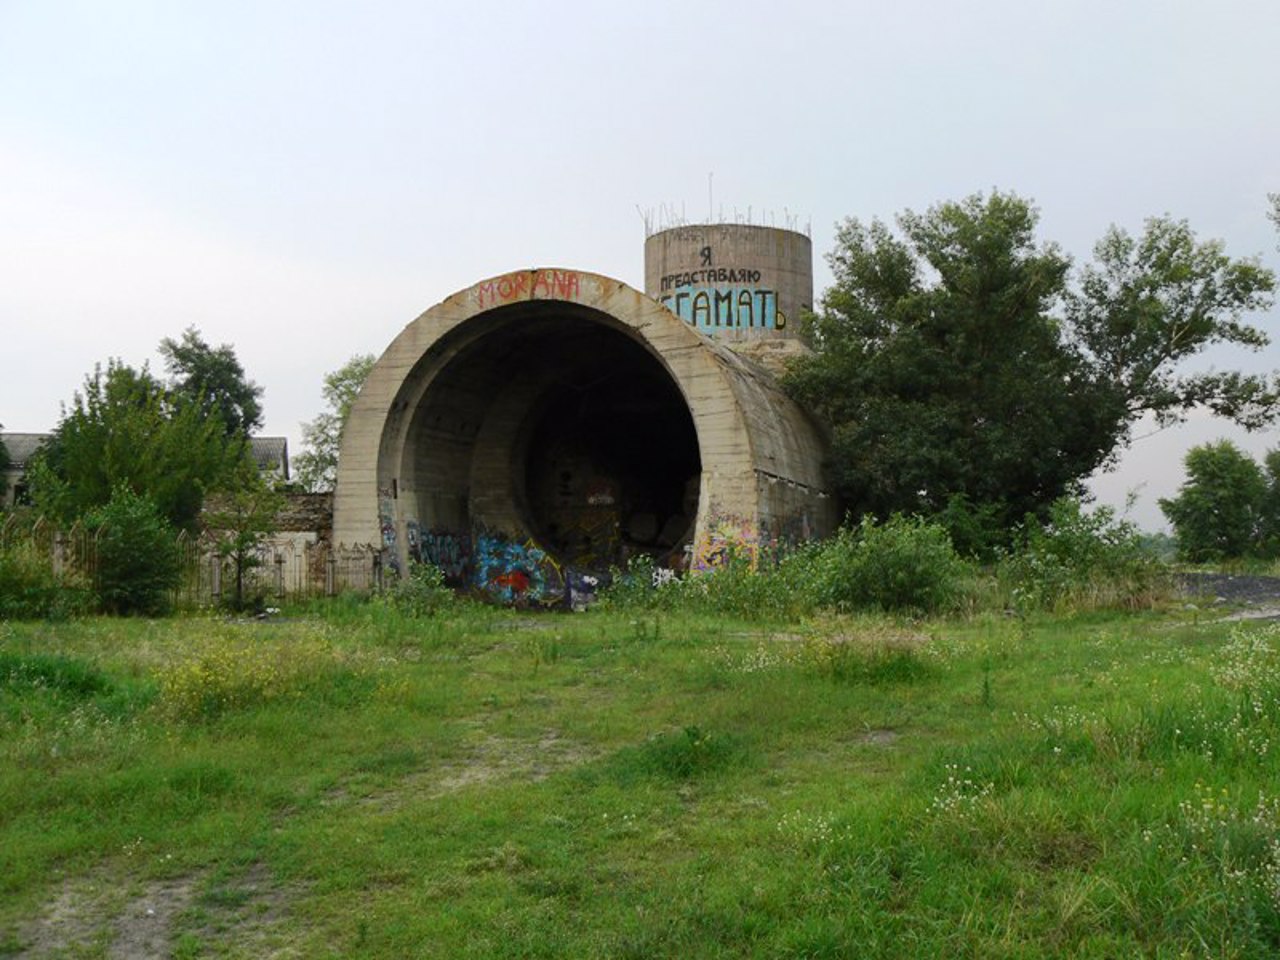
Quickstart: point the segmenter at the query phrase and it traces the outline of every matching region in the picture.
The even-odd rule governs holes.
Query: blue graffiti
[[[546,552],[531,543],[518,543],[500,536],[485,534],[476,537],[474,557],[474,583],[481,589],[503,604],[539,603],[558,602],[564,597],[565,586],[558,567]]]
[[[468,578],[467,574],[472,560],[471,539],[468,535],[445,530],[429,530],[421,533],[421,550],[423,559],[440,569],[443,573],[447,582],[454,586],[465,583]]]
[[[660,302],[683,320],[704,333],[727,329],[783,329],[786,323],[785,315],[778,310],[778,298],[775,290],[746,287],[693,287],[662,296]]]

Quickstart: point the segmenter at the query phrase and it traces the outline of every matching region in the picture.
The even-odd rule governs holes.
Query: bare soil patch
[[[522,780],[532,783],[542,781],[560,770],[587,762],[597,754],[585,745],[562,737],[557,731],[548,730],[535,740],[488,736],[471,745],[463,758],[407,774],[393,788],[354,798],[355,803],[383,810],[395,810],[414,799],[437,799],[471,787],[499,781]],[[346,788],[340,788],[331,794],[327,802],[333,804],[352,802],[353,798]]]
[[[172,957],[183,942],[204,950],[217,944],[217,955],[251,957],[288,956],[279,922],[284,915],[287,898],[262,864],[253,864],[231,881],[210,884],[206,873],[140,881],[114,876],[110,866],[103,866],[87,876],[67,879],[41,915],[19,929],[20,951],[15,956],[35,960],[62,958],[105,958],[109,960],[143,960]]]
[[[197,878],[186,876],[132,883],[112,877],[107,870],[98,870],[92,876],[69,879],[52,899],[43,914],[19,930],[19,941],[24,945],[19,957],[36,959],[50,957],[163,958],[172,956],[176,920],[194,898]]]

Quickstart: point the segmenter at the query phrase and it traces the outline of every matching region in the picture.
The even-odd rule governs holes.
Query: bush
[[[896,515],[883,524],[865,516],[857,527],[841,529],[832,539],[796,557],[790,565],[801,589],[808,589],[819,606],[845,611],[870,608],[893,612],[934,613],[954,608],[963,595],[970,568],[956,553],[943,526],[920,518]]]
[[[722,566],[688,579],[679,585],[687,603],[707,611],[751,619],[780,619],[808,612],[811,608],[810,598],[802,591],[795,590],[786,560],[774,566],[770,557],[753,564],[744,558],[736,558]]]
[[[117,486],[109,503],[91,512],[86,518],[86,526],[97,535],[97,590],[100,606],[106,613],[155,615],[167,612],[171,604],[171,592],[178,586],[180,578],[180,552],[173,530],[151,501],[134,493],[125,486]]]
[[[1022,547],[1003,556],[996,571],[1002,587],[1015,607],[1055,610],[1073,606],[1089,608],[1113,607],[1134,608],[1149,606],[1169,591],[1167,567],[1146,546],[1143,536],[1133,524],[1118,519],[1112,509],[1104,507],[1086,515],[1078,501],[1065,497],[1052,505],[1047,525],[1029,518],[1024,531]]]
[[[1002,503],[988,503],[976,504],[963,494],[956,494],[949,498],[944,509],[930,518],[945,528],[958,554],[987,564],[995,559],[1001,546],[1007,545],[1009,533],[1008,525],[1004,521],[1007,506]]]
[[[0,619],[61,619],[87,612],[92,604],[92,593],[82,578],[73,574],[55,576],[48,556],[29,541],[0,547]]]
[[[413,618],[430,617],[451,604],[455,599],[452,590],[446,585],[443,572],[431,563],[411,562],[407,575],[394,580],[384,595],[385,603],[404,616]]]
[[[632,559],[626,572],[615,572],[612,584],[604,594],[607,604],[619,609],[674,610],[776,618],[802,616],[821,608],[840,610],[874,609],[892,612],[934,613],[953,608],[964,594],[971,567],[957,555],[943,526],[920,519],[896,516],[881,526],[868,516],[855,528],[842,530],[825,542],[804,545],[775,561],[765,550],[755,563],[740,556],[711,571],[682,578],[658,568],[647,558]]]
[[[783,618],[811,612],[813,605],[808,593],[797,587],[788,558],[775,564],[770,556],[756,561],[746,556],[732,556],[720,566],[692,575],[680,576],[670,569],[658,567],[650,557],[641,555],[630,559],[625,571],[614,569],[608,586],[599,595],[608,608],[638,611],[681,611],[723,614],[748,618]]]

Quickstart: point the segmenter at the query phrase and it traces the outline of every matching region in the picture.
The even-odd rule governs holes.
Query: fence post
[[[336,579],[336,557],[331,549],[325,561],[325,595],[331,597],[335,595]]]
[[[216,606],[220,604],[221,592],[221,561],[216,551],[210,551],[211,573],[211,597],[213,605]]]
[[[278,599],[283,599],[285,594],[283,573],[285,560],[283,553],[276,551],[274,559],[276,567],[276,590]]]
[[[55,578],[61,579],[64,569],[66,546],[66,539],[64,534],[60,529],[54,532],[52,547],[52,572]]]

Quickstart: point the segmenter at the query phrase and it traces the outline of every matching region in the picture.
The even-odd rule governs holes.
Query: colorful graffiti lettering
[[[441,570],[447,583],[454,586],[459,586],[466,583],[468,571],[471,561],[471,538],[467,535],[441,530],[432,530],[421,533],[421,551],[423,560],[432,564]]]
[[[474,562],[475,568],[474,583],[500,603],[516,605],[529,603],[544,604],[561,602],[565,595],[565,584],[559,567],[546,552],[530,542],[519,543],[498,535],[488,533],[476,536]]]
[[[703,332],[712,332],[725,329],[784,329],[787,317],[778,309],[778,299],[776,290],[747,287],[710,287],[706,288],[693,288],[663,295],[660,302],[688,324]]]
[[[722,567],[739,560],[745,560],[754,568],[758,561],[759,553],[759,539],[753,525],[744,519],[728,516],[721,516],[712,518],[704,532],[699,535],[693,547],[691,562],[691,567],[694,571],[703,572]]]
[[[569,300],[577,299],[580,294],[580,276],[576,271],[556,270],[539,270],[534,273],[532,285],[532,297],[537,298]]]
[[[735,516],[714,514],[705,532],[698,536],[691,553],[691,570],[704,572],[739,561],[745,561],[755,568],[761,563],[775,563],[789,551],[811,539],[813,530],[807,513],[799,512],[785,517],[772,519],[768,530],[757,530],[750,522]]]
[[[547,299],[576,300],[580,297],[581,275],[576,271],[552,269],[539,269],[511,273],[483,282],[472,288],[472,294],[478,306],[482,309],[505,303],[526,299]]]

